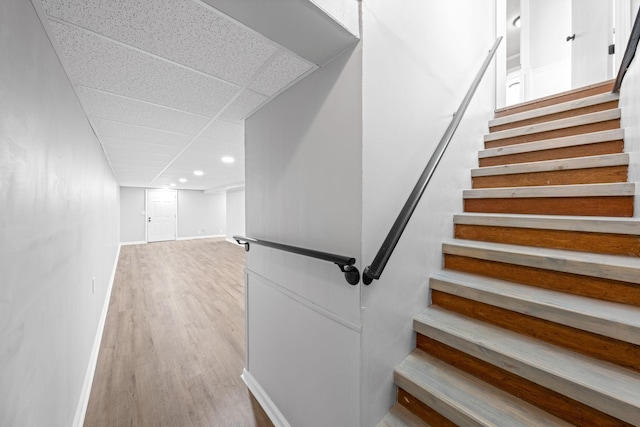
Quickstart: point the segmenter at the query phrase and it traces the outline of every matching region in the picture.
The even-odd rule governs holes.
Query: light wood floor
[[[244,249],[219,239],[165,242],[122,247],[85,422],[87,427],[116,426],[215,426],[273,426],[240,379],[244,365],[245,323],[244,304]]]

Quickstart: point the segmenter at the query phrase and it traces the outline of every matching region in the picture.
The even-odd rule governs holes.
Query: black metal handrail
[[[488,54],[466,95],[460,105],[414,188],[371,264],[363,270],[363,284],[368,285],[375,279],[379,279],[405,228],[412,215],[455,132],[466,110],[502,39],[500,36],[495,42]]]
[[[240,236],[232,236],[237,243],[245,246],[246,251],[250,251],[250,244],[256,244],[309,257],[331,262],[337,265],[344,274],[346,280],[349,284],[354,285],[358,284],[360,280],[360,275],[359,271],[355,265],[356,260],[355,258],[298,247],[288,245],[264,240],[260,240],[248,237]]]
[[[640,10],[636,16],[626,49],[612,90],[613,93],[619,93],[623,79],[635,55],[640,38]]]

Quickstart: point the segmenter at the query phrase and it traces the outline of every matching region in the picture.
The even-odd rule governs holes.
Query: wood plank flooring
[[[96,371],[84,425],[88,427],[115,426],[212,426],[269,427],[273,425],[240,379],[245,362],[244,249],[220,239],[200,239],[187,241],[174,241],[122,247],[119,260]]]

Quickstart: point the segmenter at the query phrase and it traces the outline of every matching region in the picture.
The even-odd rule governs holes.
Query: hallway
[[[244,364],[244,250],[221,239],[201,239],[126,246],[122,246],[85,423],[86,426],[272,426],[270,422],[240,378]]]

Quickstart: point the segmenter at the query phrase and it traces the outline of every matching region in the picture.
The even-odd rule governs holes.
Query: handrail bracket
[[[358,269],[354,265],[350,265],[335,263],[340,269],[344,273],[345,279],[350,285],[357,285],[360,280],[360,274]]]

